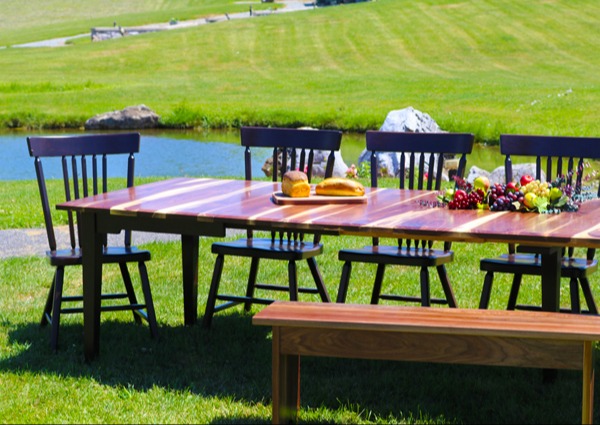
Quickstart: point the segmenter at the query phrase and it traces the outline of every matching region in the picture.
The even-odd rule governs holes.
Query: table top
[[[114,216],[160,220],[187,220],[191,226],[194,222],[223,224],[228,227],[246,228],[251,227],[264,230],[297,230],[329,234],[430,239],[460,242],[476,242],[525,243],[538,246],[572,246],[600,248],[600,200],[587,201],[575,213],[546,214],[511,212],[494,212],[487,210],[450,210],[446,208],[424,206],[422,201],[435,201],[436,192],[382,188],[366,188],[367,203],[310,205],[278,205],[273,202],[272,194],[281,190],[280,184],[271,182],[201,178],[174,178],[59,204],[56,208]]]

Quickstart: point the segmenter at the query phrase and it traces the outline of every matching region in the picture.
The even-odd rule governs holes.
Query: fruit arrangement
[[[563,211],[577,211],[581,202],[592,197],[582,194],[575,195],[571,186],[567,184],[565,177],[559,178],[552,182],[542,182],[528,175],[523,175],[518,183],[512,182],[504,184],[496,183],[491,185],[488,178],[481,176],[475,179],[472,185],[463,179],[456,178],[456,189],[449,189],[438,196],[438,203],[446,206],[450,209],[488,209],[492,211],[514,211],[548,213],[559,213]]]

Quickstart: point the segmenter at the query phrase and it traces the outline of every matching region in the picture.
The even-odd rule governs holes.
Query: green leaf
[[[541,196],[539,196],[535,198],[534,202],[534,206],[537,208],[538,212],[543,213],[547,211],[548,204],[549,202],[548,198]]]
[[[565,195],[564,195],[556,201],[553,205],[553,206],[557,208],[561,208],[568,202],[569,198]]]

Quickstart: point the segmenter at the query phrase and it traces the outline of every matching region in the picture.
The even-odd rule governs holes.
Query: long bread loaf
[[[365,194],[365,190],[363,186],[360,182],[346,178],[332,177],[333,178],[328,178],[316,185],[315,189],[316,195],[333,196],[362,196]]]

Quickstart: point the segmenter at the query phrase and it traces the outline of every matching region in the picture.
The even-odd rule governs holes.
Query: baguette
[[[332,177],[324,180],[315,187],[315,191],[317,195],[332,196],[362,196],[366,193],[364,187],[360,182],[346,178]]]
[[[295,170],[286,172],[283,176],[282,183],[282,192],[287,196],[296,198],[301,197],[309,197],[311,188],[308,182],[308,178],[306,174],[300,171],[293,171]]]

